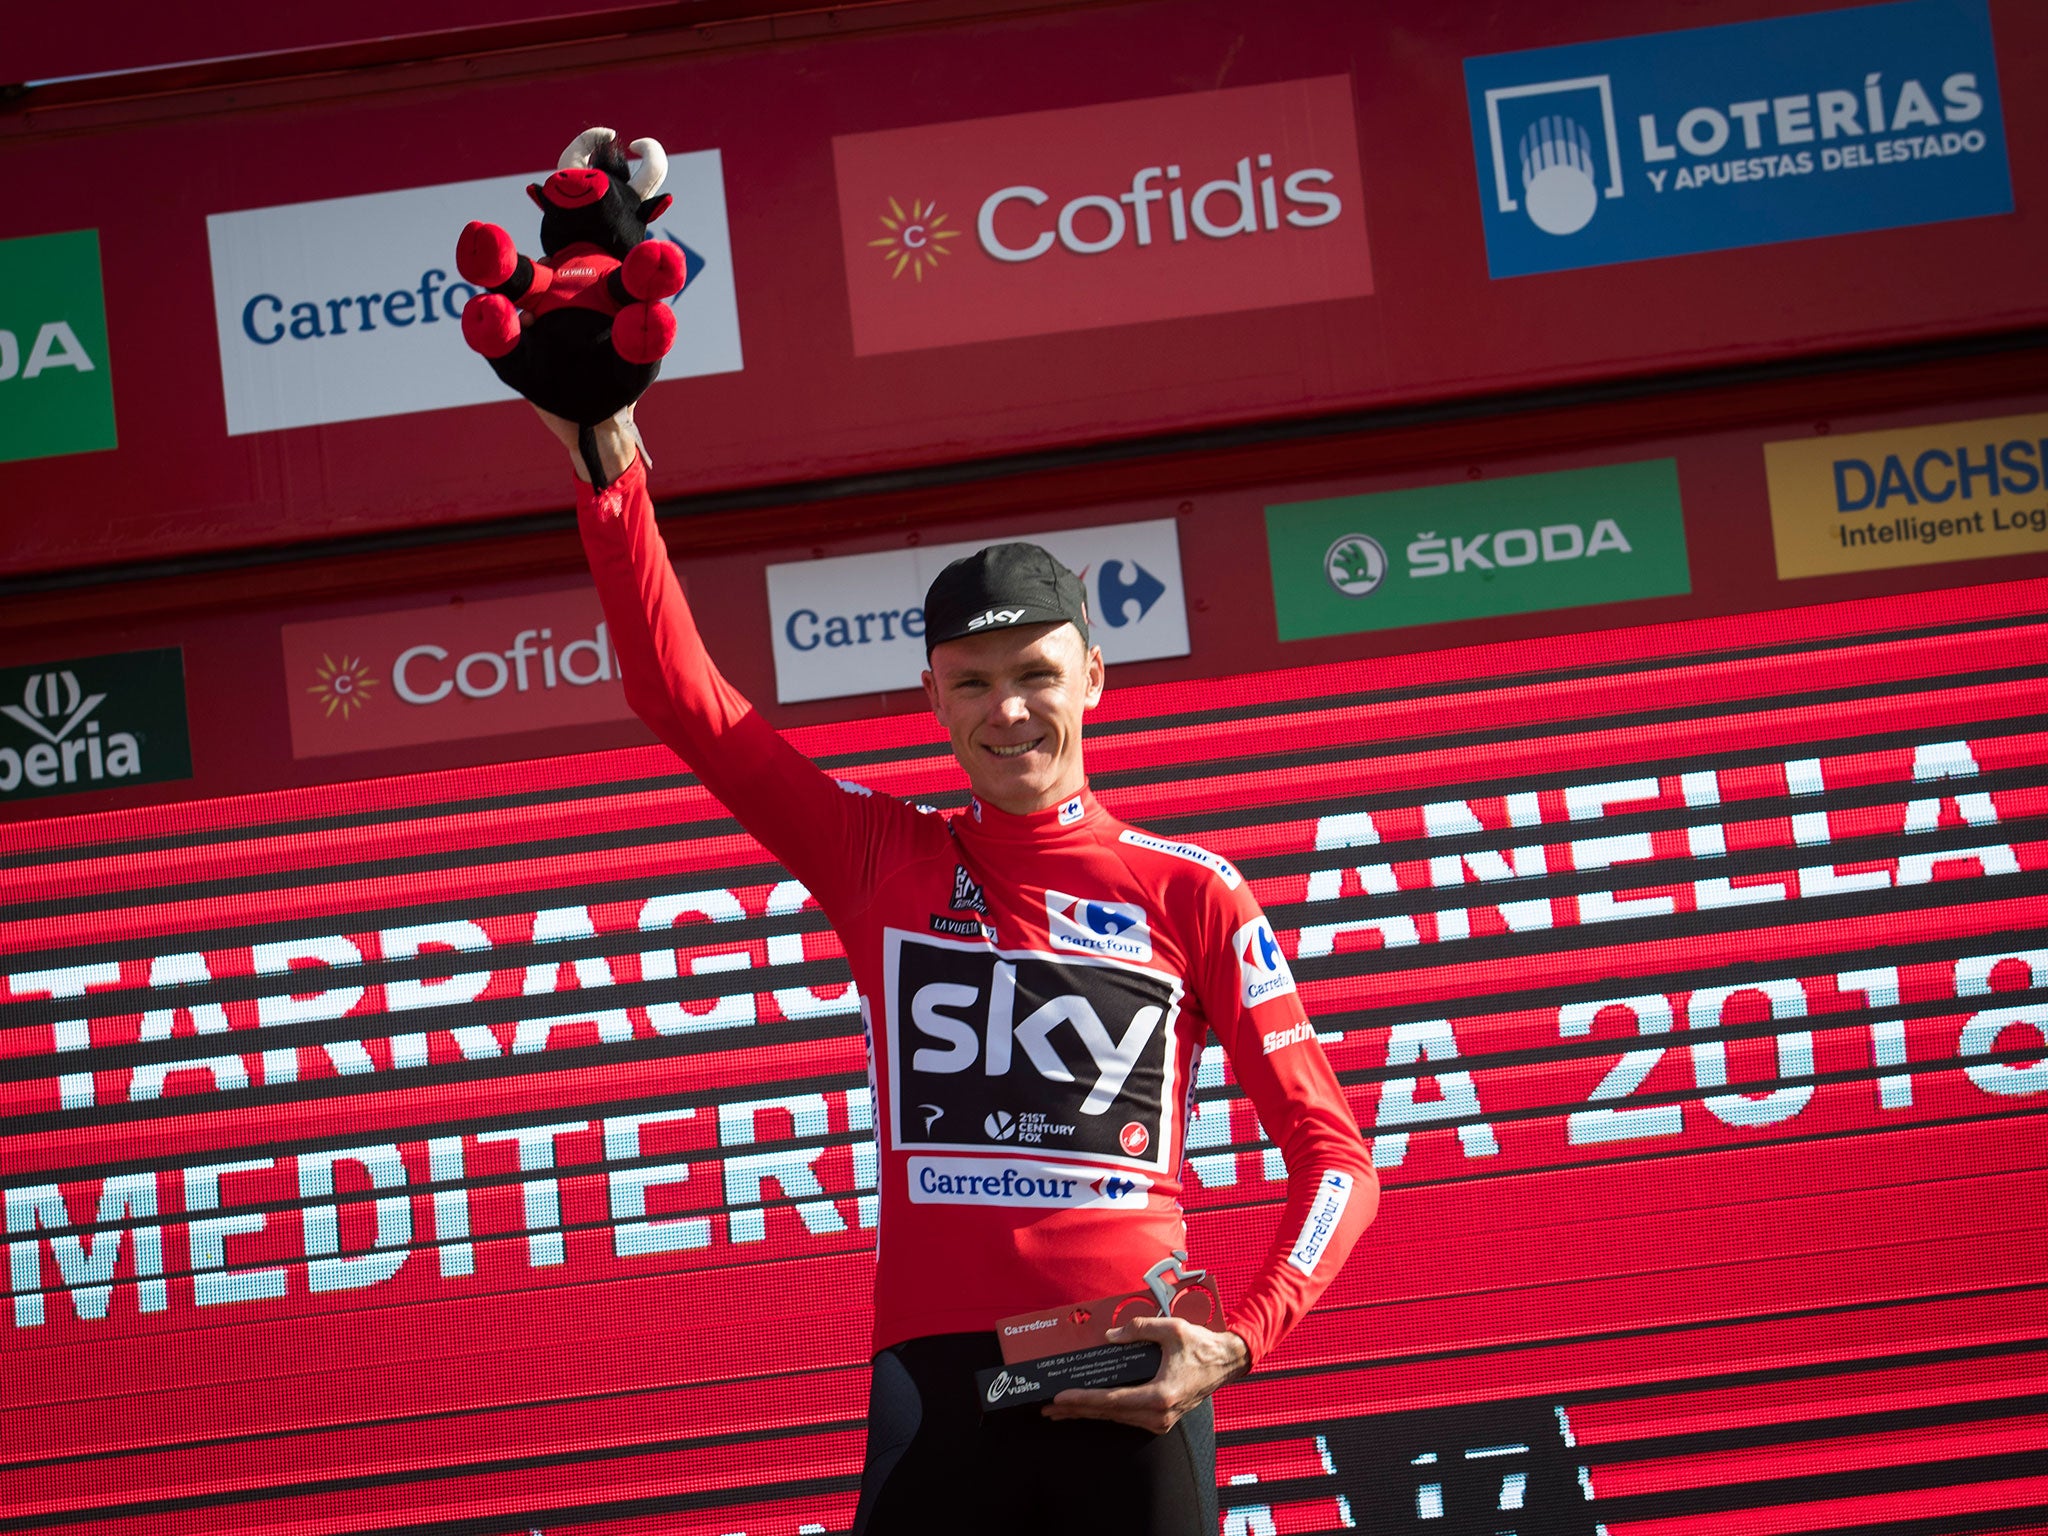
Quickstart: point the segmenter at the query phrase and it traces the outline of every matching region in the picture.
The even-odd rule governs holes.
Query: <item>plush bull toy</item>
[[[673,201],[659,192],[668,165],[660,143],[640,138],[630,146],[640,165],[632,171],[610,128],[591,128],[572,141],[547,182],[527,187],[542,213],[540,236],[544,257],[537,261],[519,253],[510,235],[498,225],[471,221],[458,239],[457,266],[463,279],[481,290],[463,310],[462,334],[507,385],[543,409],[588,428],[637,399],[654,381],[675,337],[675,318],[665,301],[685,284],[684,251],[650,235],[648,227]]]

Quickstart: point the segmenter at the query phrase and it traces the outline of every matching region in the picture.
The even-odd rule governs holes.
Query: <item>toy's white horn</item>
[[[640,159],[640,165],[628,184],[636,197],[643,199],[653,196],[661,188],[667,173],[667,158],[661,143],[651,138],[643,138],[632,142],[630,149]]]
[[[615,132],[609,128],[597,127],[586,130],[577,136],[564,151],[558,163],[558,169],[567,169],[590,166],[596,152],[615,139]]]

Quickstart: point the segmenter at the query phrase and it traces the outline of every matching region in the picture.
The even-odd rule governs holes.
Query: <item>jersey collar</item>
[[[960,818],[961,830],[998,841],[1023,843],[1048,841],[1089,826],[1105,814],[1089,788],[1084,786],[1076,795],[1054,806],[1023,815],[1009,814],[974,795]]]

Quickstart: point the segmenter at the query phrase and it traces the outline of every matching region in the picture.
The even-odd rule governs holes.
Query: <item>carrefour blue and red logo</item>
[[[1490,274],[1498,278],[2008,213],[2013,205],[1988,0],[1898,0],[1892,3],[1468,59],[1465,69]]]
[[[1238,962],[1242,1002],[1247,1008],[1296,991],[1296,986],[1284,954],[1269,921],[1262,916],[1240,926],[1232,945]]]

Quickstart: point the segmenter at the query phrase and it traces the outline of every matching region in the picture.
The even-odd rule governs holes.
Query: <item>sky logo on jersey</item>
[[[1148,917],[1141,905],[1092,900],[1048,889],[1046,894],[1049,934],[1054,947],[1142,962],[1152,959],[1152,947]]]
[[[996,950],[986,928],[972,939],[916,935],[891,928],[885,935],[884,982],[888,1005],[885,1119],[898,1146],[940,1152],[1020,1151],[1164,1169],[1161,1153],[1168,1138],[1168,1106],[1176,1101],[1174,1038],[1181,988],[1176,978],[1117,959]],[[1146,1130],[1142,1153],[1132,1153],[1118,1132],[1133,1121]],[[920,1124],[911,1111],[918,1106],[938,1107],[945,1118]]]
[[[1880,4],[1467,59],[1465,69],[1489,269],[1498,278],[2009,213],[2013,206],[1990,20],[1985,0],[1901,0]]]
[[[1095,1168],[1007,1158],[912,1156],[907,1168],[912,1203],[1036,1208],[1145,1210],[1152,1181],[1141,1175],[1126,1173],[1107,1175]]]
[[[1283,952],[1268,920],[1262,916],[1246,923],[1237,930],[1232,944],[1238,962],[1243,1006],[1250,1007],[1296,991],[1296,986]]]
[[[1312,1274],[1336,1232],[1351,1195],[1354,1180],[1351,1175],[1335,1170],[1324,1172],[1304,1223],[1286,1261],[1304,1274]]]

